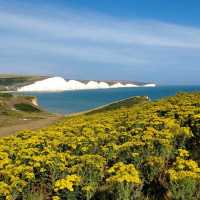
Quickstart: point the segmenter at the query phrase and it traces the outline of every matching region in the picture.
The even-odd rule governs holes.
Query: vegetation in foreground
[[[143,102],[139,104],[127,107],[123,107],[98,113],[93,113],[70,117],[57,124],[38,131],[22,131],[15,135],[0,139],[0,199],[33,199],[74,200],[78,199],[93,200],[108,199],[127,200],[132,199],[145,200],[166,199],[185,200],[200,199],[200,154],[199,150],[200,140],[200,93],[191,93],[189,94],[178,94],[174,97],[170,97],[156,102]]]

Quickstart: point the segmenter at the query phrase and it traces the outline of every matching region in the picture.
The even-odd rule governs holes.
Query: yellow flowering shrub
[[[11,195],[11,187],[9,185],[2,181],[0,181],[0,198],[6,197],[10,197]]]
[[[60,197],[58,196],[54,196],[53,195],[52,200],[60,200]]]
[[[198,195],[199,198],[200,196],[199,190],[200,176],[200,167],[199,167],[197,162],[189,158],[189,153],[187,150],[183,149],[178,149],[178,156],[172,167],[168,171],[170,182],[171,191],[173,192],[175,199],[191,199],[194,194]],[[195,199],[198,199],[196,195]]]
[[[137,199],[163,199],[165,194],[160,194],[160,191],[172,192],[173,199],[200,199],[200,193],[198,197],[198,188],[200,188],[200,173],[199,169],[200,159],[200,93],[184,93],[152,102],[144,101],[143,97],[135,104],[113,109],[104,110],[68,117],[58,123],[37,131],[21,131],[14,135],[7,137],[0,138],[0,200],[9,199],[26,199],[33,198],[36,193],[42,193],[45,199],[67,199],[71,200],[80,199],[118,199],[122,200]]]
[[[142,184],[139,173],[136,169],[133,164],[129,164],[127,165],[121,162],[117,163],[112,167],[108,170],[108,172],[111,176],[105,180],[109,183],[122,183],[126,182],[134,185],[138,185]]]
[[[187,151],[183,152],[183,150],[181,150],[180,155],[181,157],[177,157],[176,160],[176,161],[173,166],[173,168],[169,169],[170,180],[173,181],[177,181],[183,179],[189,178],[196,179],[199,181],[200,181],[200,167],[199,167],[197,162],[193,160],[189,159],[187,159],[181,158],[184,157],[188,157]],[[184,152],[184,156],[183,154]]]
[[[76,175],[68,175],[66,178],[58,180],[55,182],[54,191],[59,192],[57,191],[66,189],[70,191],[71,192],[75,191],[74,190],[74,186],[75,186],[79,185],[81,181],[81,177]]]

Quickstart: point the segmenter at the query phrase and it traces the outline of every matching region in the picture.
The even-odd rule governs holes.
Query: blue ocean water
[[[159,99],[163,97],[174,95],[178,92],[182,92],[199,91],[200,93],[200,86],[161,86],[153,88],[129,88],[107,89],[92,90],[72,91],[61,92],[47,93],[27,93],[30,95],[35,95],[38,99],[39,105],[48,111],[51,112],[66,114],[84,111],[90,109],[119,100],[130,97],[135,96],[149,96],[153,100]]]

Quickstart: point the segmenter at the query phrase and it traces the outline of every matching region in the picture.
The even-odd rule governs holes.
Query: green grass
[[[29,96],[31,97],[9,93],[1,93],[0,91],[0,128],[3,127],[9,127],[10,125],[14,125],[24,123],[23,120],[24,118],[30,120],[42,117],[43,116],[47,113],[38,107],[34,105],[32,101],[33,101],[34,97]]]
[[[30,76],[20,75],[22,76],[18,75],[8,75],[0,74],[0,91],[12,90],[16,90],[16,88],[26,85],[31,84],[36,81],[42,80],[49,77],[45,76]]]
[[[0,98],[10,98],[14,96],[10,93],[0,93]]]
[[[148,98],[144,96],[137,96],[139,97],[135,96],[137,97],[132,97],[125,99],[114,102],[111,103],[94,109],[88,112],[86,112],[87,116],[89,114],[101,113],[102,112],[110,111],[122,108],[128,108],[133,106],[134,105],[144,103],[148,101]]]
[[[40,112],[40,110],[32,105],[31,104],[23,103],[18,103],[20,104],[15,104],[14,107],[18,110],[25,112]]]

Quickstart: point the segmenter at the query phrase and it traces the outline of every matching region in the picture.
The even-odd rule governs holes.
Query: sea
[[[179,92],[188,92],[195,91],[200,92],[200,86],[159,86],[155,87],[149,87],[127,88],[104,89],[88,90],[71,91],[59,92],[36,92],[22,93],[27,95],[32,95],[37,97],[39,105],[45,110],[51,112],[63,114],[68,114],[80,112],[84,111],[107,104],[130,97],[137,96],[148,96],[152,100],[157,100],[165,97],[174,95]]]

